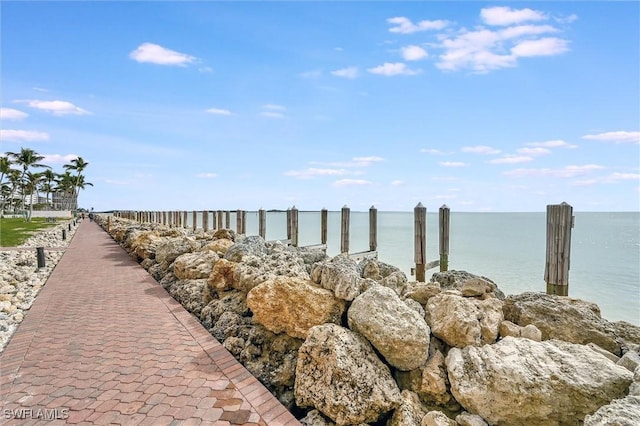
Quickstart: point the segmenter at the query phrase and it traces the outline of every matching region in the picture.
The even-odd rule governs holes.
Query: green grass
[[[0,218],[0,247],[14,247],[21,244],[32,235],[43,229],[56,225],[56,222],[45,222],[46,218],[32,218],[30,222],[26,222],[23,218]]]

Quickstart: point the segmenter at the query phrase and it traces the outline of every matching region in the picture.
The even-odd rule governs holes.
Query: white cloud
[[[293,170],[282,173],[286,176],[289,176],[300,179],[310,179],[317,176],[338,176],[347,174],[347,171],[343,169],[336,169],[324,168],[326,169],[318,168],[308,168],[300,171]]]
[[[21,120],[27,117],[29,115],[28,114],[18,110],[10,108],[0,108],[0,120],[5,120],[14,121]]]
[[[570,144],[562,140],[549,140],[551,141],[525,143],[525,145],[534,147],[549,148],[577,148],[577,145]]]
[[[530,36],[548,33],[554,33],[559,31],[558,29],[550,25],[520,25],[506,28],[499,31],[497,33],[501,39],[505,40],[527,36]]]
[[[415,75],[420,74],[421,70],[416,70],[407,68],[406,64],[402,63],[383,63],[385,64],[372,68],[367,69],[370,73],[388,76],[403,75]]]
[[[333,186],[337,187],[352,186],[357,186],[370,185],[373,183],[367,180],[357,179],[342,179],[340,180],[333,182]]]
[[[503,156],[503,157],[495,159],[488,161],[488,163],[493,164],[513,164],[527,162],[531,161],[534,159],[532,157],[526,156],[508,155]]]
[[[285,118],[284,110],[285,112],[286,108],[284,106],[276,104],[266,104],[261,106],[263,110],[258,114],[264,117],[277,119],[281,119]]]
[[[24,103],[33,108],[48,112],[56,116],[71,115],[83,115],[90,114],[90,112],[79,107],[70,102],[57,100],[52,101],[34,100],[19,100],[18,103]]]
[[[285,115],[279,112],[269,111],[262,111],[260,114],[261,116],[269,118],[281,119],[285,117]]]
[[[275,111],[284,111],[287,109],[284,106],[276,104],[266,104],[262,106],[263,109]]]
[[[461,150],[462,152],[473,153],[484,155],[491,155],[500,153],[501,151],[497,149],[487,146],[481,145],[477,145],[479,146],[475,146],[463,147]]]
[[[43,154],[44,158],[41,162],[48,165],[51,164],[66,164],[79,157],[74,154],[61,155],[59,154]]]
[[[331,72],[332,75],[339,77],[354,79],[358,77],[359,73],[358,68],[356,67],[346,67],[348,68],[339,69]]]
[[[28,130],[20,130],[0,129],[0,139],[4,141],[23,142],[32,142],[45,141],[49,140],[49,134],[43,132]]]
[[[640,180],[640,174],[636,173],[621,173],[615,172],[608,176],[608,179],[612,181],[627,180]]]
[[[444,167],[463,167],[467,166],[467,164],[463,162],[452,162],[446,161],[448,162],[439,162],[440,165]]]
[[[222,115],[227,116],[232,115],[231,111],[230,111],[226,109],[214,108],[209,108],[211,109],[207,109],[206,112],[211,114],[218,115]]]
[[[426,58],[428,54],[426,50],[419,46],[413,45],[409,45],[411,46],[406,46],[401,48],[401,54],[404,60],[409,61],[413,61],[420,60]]]
[[[550,154],[551,152],[549,149],[540,147],[534,147],[532,148],[521,148],[516,151],[519,153],[525,155],[533,156],[544,155]]]
[[[435,149],[427,149],[423,148],[419,150],[421,151],[419,152],[424,153],[432,155],[450,155],[454,153],[452,152],[446,152],[441,150]]]
[[[179,66],[185,66],[194,62],[198,59],[190,55],[171,50],[153,43],[143,43],[130,53],[129,57],[134,60],[141,63],[151,63],[160,65]]]
[[[452,38],[446,35],[442,35],[440,47],[445,50],[439,57],[439,61],[435,66],[442,70],[455,71],[468,68],[481,73],[496,69],[515,66],[517,59],[514,55],[508,54],[504,54],[499,44],[500,40],[500,35],[496,32],[484,29],[474,31],[468,31],[464,30]]]
[[[401,180],[393,180],[390,184],[393,186],[401,186],[405,185],[405,181]]]
[[[519,43],[512,47],[511,51],[515,56],[520,57],[549,56],[561,54],[566,52],[569,50],[568,45],[568,41],[566,40],[553,37],[544,38],[535,40],[526,40]]]
[[[387,23],[395,25],[389,29],[389,32],[396,33],[407,34],[424,31],[433,30],[440,30],[449,25],[448,21],[444,20],[438,20],[430,21],[426,20],[420,21],[414,24],[411,20],[405,17],[395,17],[387,19]]]
[[[196,175],[198,178],[202,178],[207,179],[215,178],[219,175],[218,174],[209,172],[204,172]]]
[[[574,165],[570,165],[560,169],[551,169],[547,168],[537,169],[516,169],[502,173],[507,176],[516,177],[546,177],[569,178],[589,174],[597,170],[605,169],[600,165],[589,164],[580,166]]]
[[[324,165],[324,166],[346,168],[356,168],[367,167],[372,165],[376,163],[384,161],[384,158],[377,156],[367,156],[365,157],[352,157],[351,161],[345,162],[322,162],[312,161],[311,164]]]
[[[480,14],[483,21],[488,25],[505,26],[528,21],[534,21],[545,20],[548,18],[544,13],[527,8],[523,9],[511,9],[510,7],[503,6],[499,7],[482,8]]]
[[[622,143],[628,142],[633,143],[640,143],[640,132],[620,131],[612,131],[596,134],[590,134],[582,136],[583,139],[609,142]]]
[[[355,157],[352,159],[356,166],[368,166],[378,162],[384,161],[385,160],[381,157],[377,156],[369,156],[365,157]]]

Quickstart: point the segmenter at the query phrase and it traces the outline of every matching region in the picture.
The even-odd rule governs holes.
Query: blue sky
[[[89,162],[86,180],[93,183],[80,197],[80,206],[102,209],[162,210],[287,208],[293,205],[302,210],[352,208],[409,211],[420,201],[432,212],[445,203],[454,211],[544,211],[546,205],[566,201],[580,211],[639,210],[640,184],[640,5],[634,2],[1,2],[1,151],[35,148],[56,171],[76,155]]]

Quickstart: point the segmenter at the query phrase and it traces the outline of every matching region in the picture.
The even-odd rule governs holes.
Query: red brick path
[[[298,425],[294,417],[186,311],[176,302],[95,223],[87,221],[81,223],[70,245],[0,357],[0,424],[17,425],[43,424],[204,425]]]

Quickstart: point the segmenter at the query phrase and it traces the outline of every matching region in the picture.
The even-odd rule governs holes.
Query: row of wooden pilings
[[[414,250],[415,274],[418,281],[424,282],[426,270],[440,266],[441,271],[448,271],[450,208],[443,204],[439,211],[439,236],[440,258],[431,262],[427,261],[426,245],[427,237],[426,227],[427,223],[426,217],[427,209],[420,202],[414,209]],[[178,227],[197,229],[197,221],[198,213],[202,213],[202,228],[206,233],[210,228],[208,223],[209,215],[212,214],[213,222],[211,229],[231,229],[231,211],[218,210],[214,211],[192,211],[190,227],[188,221],[189,215],[187,211],[124,211],[114,212],[115,216],[142,222],[149,222]],[[377,210],[373,205],[369,210],[369,251],[354,253],[349,255],[355,258],[377,257]],[[287,232],[287,239],[279,240],[297,248],[299,240],[298,210],[295,206],[286,210]],[[349,253],[350,233],[350,208],[345,205],[341,210],[340,253]],[[326,249],[328,230],[328,210],[323,208],[320,212],[321,220],[320,244],[312,247],[322,248]],[[240,234],[246,234],[246,210],[236,210],[236,232]],[[262,238],[266,238],[266,210],[260,209],[258,213],[258,233]]]
[[[547,293],[568,296],[568,276],[570,261],[571,230],[574,226],[573,207],[564,202],[559,205],[547,205],[547,231],[546,258],[544,278],[547,285]],[[449,263],[450,223],[450,208],[444,204],[439,210],[439,260],[427,261],[426,243],[427,239],[426,224],[426,208],[420,202],[414,209],[414,270],[417,281],[424,282],[426,271],[439,266],[440,271],[447,271]],[[369,210],[369,251],[349,254],[350,228],[350,209],[345,205],[341,210],[341,224],[340,251],[358,259],[377,257],[377,210],[373,205]],[[188,228],[188,211],[117,211],[114,216],[142,222],[160,223],[164,225]],[[231,229],[231,211],[215,210],[202,212],[202,228],[205,232],[209,230],[209,215],[212,214],[212,229]],[[281,239],[282,242],[297,247],[299,241],[298,210],[295,206],[286,210],[287,232],[287,239]],[[328,224],[328,210],[323,208],[320,212],[321,220],[320,244],[311,247],[326,249]],[[236,231],[240,234],[246,234],[246,210],[236,210]],[[258,233],[262,238],[266,238],[266,210],[260,209],[258,213]],[[193,211],[191,227],[196,231],[198,211]]]

